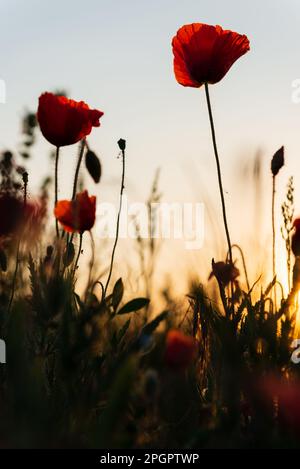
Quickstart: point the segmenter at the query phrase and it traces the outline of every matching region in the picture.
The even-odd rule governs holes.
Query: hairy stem
[[[73,275],[74,277],[78,264],[79,258],[81,253],[82,247],[83,234],[81,233],[80,232],[79,245],[78,252],[74,266]]]
[[[80,145],[78,160],[76,168],[73,186],[72,199],[73,200],[75,199],[76,195],[78,180],[80,168],[82,160],[84,153],[85,146],[86,144],[86,140],[84,139],[82,139]]]
[[[232,264],[232,251],[230,238],[227,220],[225,202],[223,189],[221,169],[220,164],[217,146],[215,131],[213,118],[210,100],[209,92],[208,83],[205,83],[205,90],[208,110],[211,129],[212,139],[215,157],[217,169],[219,188],[221,199],[223,219],[228,246],[229,260]]]
[[[272,183],[272,269],[273,279],[275,278],[276,272],[276,243],[275,218],[275,202],[276,184],[276,179],[274,175],[273,174]],[[274,298],[275,310],[276,308],[276,285],[275,283],[274,294]]]
[[[119,207],[117,219],[116,232],[115,239],[112,252],[110,267],[108,276],[106,284],[104,290],[104,295],[105,297],[108,288],[112,273],[114,260],[115,253],[118,241],[119,233],[120,218],[122,206],[122,200],[124,188],[125,172],[125,150],[122,150],[122,174],[120,191],[119,202]]]
[[[55,209],[58,199],[58,171],[59,153],[60,147],[58,147],[56,148],[55,165],[55,196],[54,207]],[[58,221],[55,217],[56,235],[58,238],[59,236],[59,232]]]

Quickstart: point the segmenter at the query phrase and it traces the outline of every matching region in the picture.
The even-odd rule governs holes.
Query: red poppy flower
[[[165,357],[167,365],[173,369],[182,370],[186,369],[192,362],[195,357],[196,353],[196,342],[194,338],[186,335],[180,331],[175,329],[169,331],[167,335],[166,344],[166,352]]]
[[[90,134],[92,127],[100,127],[99,119],[103,116],[103,112],[98,110],[90,109],[88,105],[82,101],[78,102],[67,98],[63,96],[58,96],[47,92],[40,95],[37,117],[42,133],[47,140],[52,144],[58,147],[74,144]]]
[[[172,42],[174,58],[174,70],[177,81],[184,86],[195,87],[199,87],[207,82],[213,84],[219,82],[226,74],[236,60],[246,53],[249,49],[249,39],[245,36],[229,30],[224,30],[219,26],[215,26],[199,23],[194,23],[181,27],[178,31]]]
[[[257,390],[258,396],[262,404],[265,404],[264,410],[273,414],[273,410],[271,405],[277,398],[278,406],[278,421],[281,427],[285,429],[296,433],[300,436],[300,401],[299,397],[300,393],[300,384],[299,380],[290,382],[287,381],[281,377],[276,375],[266,377],[258,383]]]
[[[71,232],[78,232],[82,234],[85,231],[89,231],[93,226],[95,221],[96,201],[96,197],[94,196],[89,197],[87,191],[77,194],[75,200],[70,201],[66,200],[58,201],[54,210],[55,217],[63,226],[66,231]]]
[[[209,279],[210,279],[214,276],[215,276],[217,280],[225,286],[226,286],[231,282],[236,282],[240,274],[239,269],[236,268],[235,265],[228,262],[226,263],[222,261],[218,262],[213,262],[212,265],[212,271],[210,274]]]

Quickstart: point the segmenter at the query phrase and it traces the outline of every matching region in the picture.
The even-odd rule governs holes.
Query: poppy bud
[[[95,153],[89,150],[86,152],[85,161],[86,167],[89,173],[93,179],[96,184],[100,181],[101,173],[101,165],[99,159]]]
[[[117,140],[119,141],[117,142],[119,147],[121,151],[124,151],[126,148],[126,140],[125,140],[121,138],[122,139]]]
[[[284,164],[284,146],[282,146],[274,155],[271,162],[271,169],[273,176],[276,176]]]

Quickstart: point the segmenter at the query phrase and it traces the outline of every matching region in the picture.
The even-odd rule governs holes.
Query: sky
[[[194,21],[217,25],[248,35],[252,49],[236,63],[221,82],[211,87],[211,97],[223,172],[230,227],[233,240],[243,240],[246,250],[251,249],[252,237],[257,235],[254,216],[250,201],[256,196],[252,182],[238,177],[244,167],[251,163],[258,151],[265,176],[261,206],[264,231],[259,235],[266,250],[270,246],[269,203],[271,186],[269,167],[271,156],[282,144],[286,147],[286,166],[280,174],[277,194],[279,206],[289,176],[294,174],[296,186],[300,184],[299,166],[300,150],[299,128],[300,120],[300,105],[292,102],[292,82],[300,77],[299,27],[300,5],[298,0],[254,0],[250,2],[235,0],[150,0],[84,0],[62,0],[42,1],[0,0],[0,42],[1,46],[0,77],[6,84],[7,95],[5,104],[0,104],[0,147],[17,149],[20,141],[20,119],[25,109],[36,111],[39,94],[64,88],[73,99],[86,101],[90,106],[104,111],[100,129],[94,129],[88,143],[100,156],[103,167],[103,179],[98,187],[87,179],[88,190],[102,200],[117,202],[121,166],[116,142],[121,136],[127,140],[126,193],[131,201],[143,201],[147,197],[156,168],[161,167],[160,187],[165,201],[211,201],[205,221],[205,242],[201,253],[187,253],[179,246],[174,247],[171,242],[165,247],[165,255],[172,263],[173,249],[177,249],[176,264],[179,269],[197,267],[200,257],[204,257],[208,269],[213,251],[225,241],[221,223],[218,235],[211,229],[211,219],[220,220],[220,207],[204,90],[184,88],[177,83],[173,74],[171,40],[180,26]],[[54,168],[48,157],[51,147],[40,135],[29,166],[30,186],[33,195],[41,180]],[[64,198],[70,195],[77,150],[73,146],[62,151],[60,174],[60,197]],[[283,251],[279,245],[278,259],[283,259]],[[296,200],[296,208],[300,215],[300,203]],[[278,208],[277,226],[280,221]]]

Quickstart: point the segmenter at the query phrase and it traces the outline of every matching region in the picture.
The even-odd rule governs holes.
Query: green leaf
[[[262,298],[264,298],[268,296],[268,295],[271,291],[275,285],[276,283],[276,279],[277,281],[276,274],[273,279],[267,287],[265,291],[262,295]]]
[[[127,303],[119,310],[117,314],[119,315],[126,314],[137,311],[143,308],[149,304],[150,300],[146,298],[137,298],[132,300]]]
[[[150,322],[143,327],[142,332],[143,335],[151,335],[154,331],[159,325],[163,320],[165,320],[168,314],[168,311],[164,311],[155,318]]]
[[[130,325],[131,319],[128,319],[124,324],[118,333],[117,338],[117,343],[119,344],[125,335]]]
[[[123,283],[121,278],[118,280],[114,286],[112,296],[112,304],[115,311],[118,307],[123,297],[124,292],[124,288]]]

